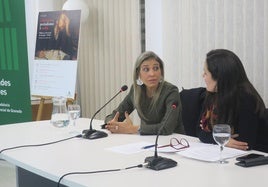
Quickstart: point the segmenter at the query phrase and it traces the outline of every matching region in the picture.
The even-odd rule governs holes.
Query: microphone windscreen
[[[127,87],[129,86],[125,85],[121,87],[121,91],[125,91],[129,88]]]

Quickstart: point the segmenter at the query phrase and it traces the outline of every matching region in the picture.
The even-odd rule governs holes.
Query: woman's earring
[[[137,85],[141,86],[142,84],[143,86],[143,83],[141,79],[140,80],[140,76],[136,81]]]
[[[217,92],[217,84],[214,89],[215,92]]]

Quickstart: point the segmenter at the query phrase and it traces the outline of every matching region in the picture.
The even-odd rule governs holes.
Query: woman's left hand
[[[248,148],[248,143],[246,142],[239,141],[232,138],[231,137],[229,141],[226,145],[226,147],[236,148],[237,149],[244,150],[248,150],[249,146]]]

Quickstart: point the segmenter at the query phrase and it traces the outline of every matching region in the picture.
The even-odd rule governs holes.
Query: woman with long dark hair
[[[215,124],[224,123],[230,125],[232,130],[232,137],[226,146],[243,150],[254,149],[258,149],[260,128],[265,122],[265,104],[255,88],[250,82],[247,76],[244,68],[238,56],[231,51],[224,49],[217,49],[209,52],[206,57],[203,76],[206,86],[207,91],[200,120],[200,125],[198,128],[198,136],[201,141],[207,143],[215,143],[212,136],[212,129]]]

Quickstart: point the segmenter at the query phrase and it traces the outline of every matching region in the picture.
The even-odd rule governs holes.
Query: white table
[[[4,151],[0,156],[3,159],[17,166],[18,170],[18,185],[21,187],[40,186],[55,186],[60,177],[68,172],[81,171],[93,171],[124,168],[137,165],[143,163],[145,158],[154,154],[152,151],[145,151],[133,154],[120,154],[106,149],[115,146],[143,141],[155,143],[155,136],[125,135],[109,133],[108,137],[94,140],[90,140],[78,138],[50,145],[38,147],[30,147]],[[178,166],[169,169],[158,171],[151,170],[147,168],[137,168],[113,172],[82,175],[71,175],[64,178],[60,183],[67,186],[80,187],[90,186],[94,187],[117,186],[139,187],[148,186],[161,187],[165,186],[172,187],[185,186],[189,187],[194,186],[202,186],[206,187],[213,186],[221,187],[256,186],[268,186],[268,182],[266,179],[268,171],[268,165],[247,168],[243,168],[235,165],[235,159],[230,159],[230,163],[222,165],[215,163],[204,162],[186,158],[177,154],[159,153],[159,156],[168,157],[178,162]],[[68,128],[58,128],[54,127],[47,121],[38,122],[20,123],[0,126],[0,150],[6,148],[20,145],[35,144],[50,142],[62,139],[71,136]],[[89,119],[80,119],[77,123],[77,128],[79,132],[89,127]],[[166,144],[172,136],[179,138],[184,137],[178,134],[174,134],[169,136],[159,136],[159,144]],[[98,128],[102,121],[94,120],[93,128]],[[197,139],[192,137],[185,137],[190,141],[197,141]]]

